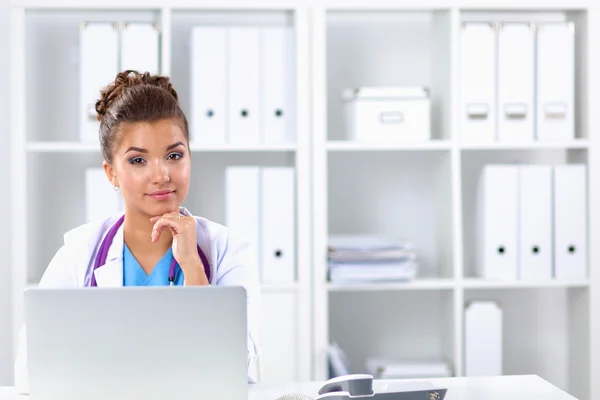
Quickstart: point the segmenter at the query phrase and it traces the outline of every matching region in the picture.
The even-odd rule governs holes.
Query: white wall
[[[12,346],[11,309],[10,305],[11,297],[10,287],[11,277],[11,264],[5,260],[10,260],[9,236],[10,228],[6,225],[8,218],[2,218],[4,224],[0,229],[0,253],[2,261],[0,265],[0,386],[7,385],[12,385],[13,378],[12,369]],[[11,170],[9,159],[10,142],[9,137],[9,97],[5,94],[9,93],[9,65],[8,61],[9,33],[9,19],[8,0],[0,0],[0,134],[0,159],[2,163],[0,167],[0,182],[9,182]],[[0,210],[4,216],[10,216],[10,196],[3,194],[0,198]]]

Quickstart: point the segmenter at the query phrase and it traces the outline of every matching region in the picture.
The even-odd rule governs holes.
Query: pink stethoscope
[[[96,287],[97,285],[94,273],[96,269],[105,264],[108,252],[111,244],[119,228],[122,224],[125,216],[123,215],[117,221],[108,232],[102,242],[99,249],[92,272],[91,286]],[[210,267],[207,258],[198,245],[197,244],[197,249],[205,270],[207,278],[210,282]],[[170,266],[169,279],[170,286],[174,286],[175,276],[175,271],[177,263],[174,256]]]

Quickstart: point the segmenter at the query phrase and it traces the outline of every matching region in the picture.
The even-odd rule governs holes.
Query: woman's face
[[[169,212],[178,211],[188,193],[191,167],[190,153],[187,144],[184,133],[175,120],[161,120],[153,123],[124,124],[121,128],[118,142],[114,148],[112,165],[104,164],[105,170],[112,184],[119,187],[123,196],[126,209],[143,213],[150,217],[162,215]]]

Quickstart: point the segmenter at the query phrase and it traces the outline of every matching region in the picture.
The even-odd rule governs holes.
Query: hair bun
[[[178,101],[178,96],[172,85],[170,78],[166,76],[157,75],[153,75],[148,72],[141,73],[134,70],[126,70],[118,73],[114,81],[101,90],[100,98],[96,102],[95,107],[97,114],[97,119],[102,120],[107,111],[114,102],[116,100],[121,97],[126,90],[133,87],[146,85],[151,86],[155,86],[165,90],[170,94]]]

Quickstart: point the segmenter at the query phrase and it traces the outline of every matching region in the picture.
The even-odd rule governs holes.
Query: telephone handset
[[[388,391],[374,392],[373,387],[373,376],[366,374],[351,374],[330,379],[324,383],[318,391],[318,396],[315,398],[301,394],[284,394],[274,400],[339,400],[362,399],[385,400],[444,400],[447,391],[447,388],[437,388],[432,385],[426,384],[426,388],[422,387],[409,389],[405,389],[398,391]]]

